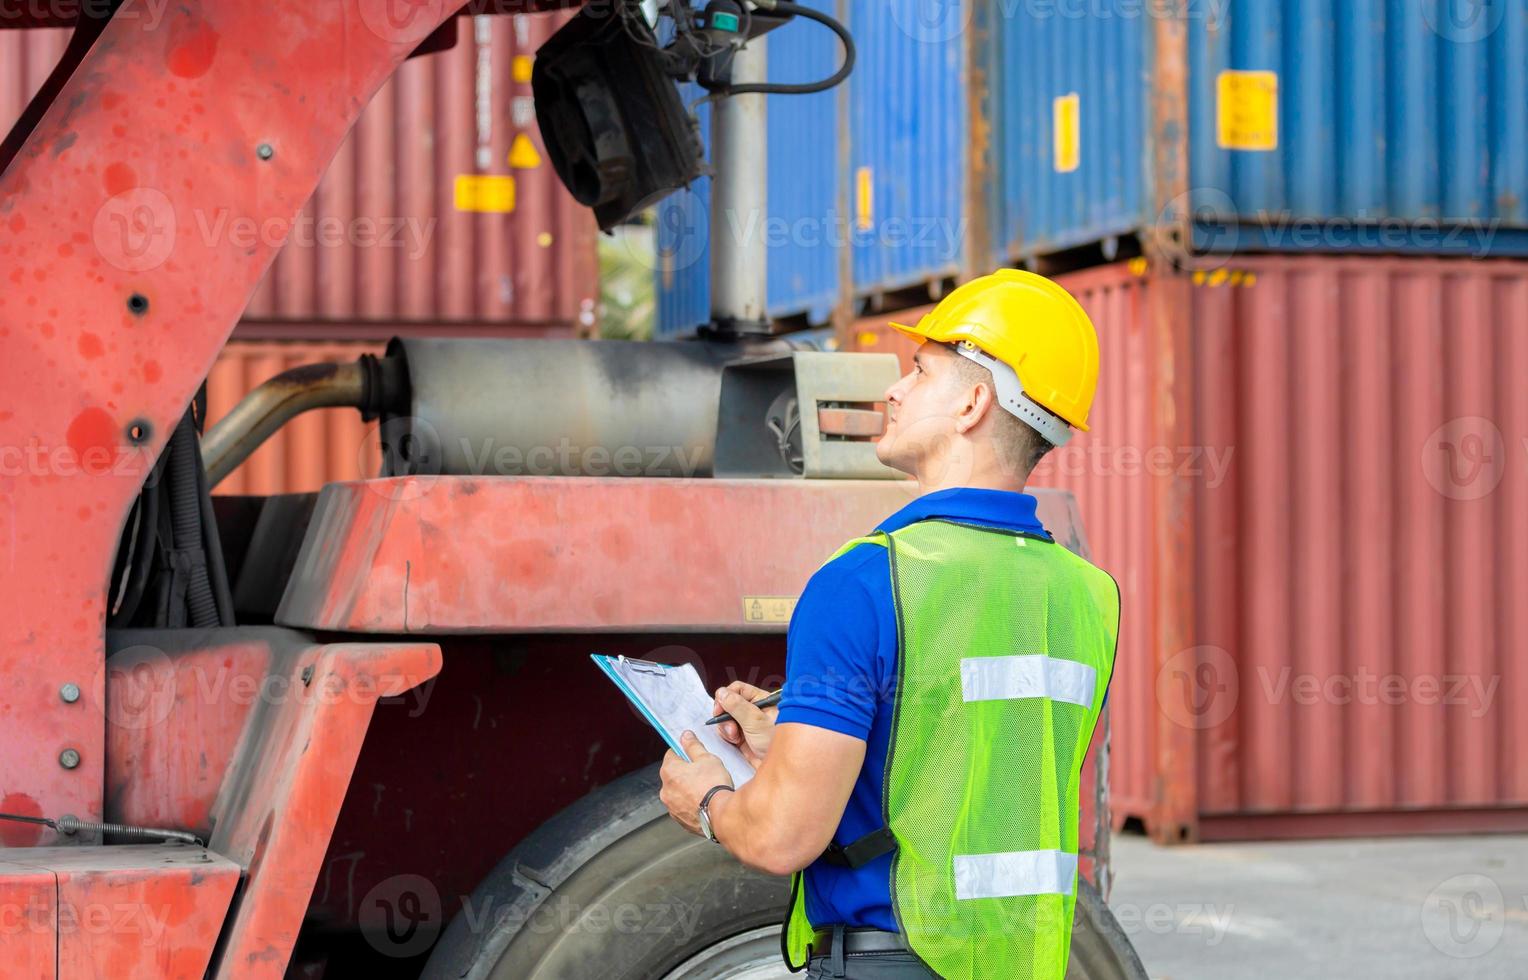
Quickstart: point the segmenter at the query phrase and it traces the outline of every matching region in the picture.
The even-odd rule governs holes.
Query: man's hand
[[[720,723],[717,728],[724,739],[738,747],[747,761],[756,768],[761,765],[773,738],[779,708],[758,709],[753,702],[771,693],[742,681],[735,681],[726,687],[718,689],[715,696],[716,714],[726,713],[736,720]]]
[[[660,771],[662,783],[660,798],[676,821],[691,833],[699,835],[699,804],[706,792],[718,785],[733,786],[732,780],[723,763],[706,749],[692,732],[686,731],[681,734],[681,745],[692,761],[686,762],[672,750],[666,753]]]

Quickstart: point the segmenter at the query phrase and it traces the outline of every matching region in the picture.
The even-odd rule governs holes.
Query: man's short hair
[[[993,444],[1001,466],[1007,471],[1024,475],[1028,475],[1054,446],[1029,425],[997,403],[995,382],[988,368],[956,352],[951,347],[955,369],[955,381],[968,387],[982,382],[988,385],[993,394],[995,415],[993,433]]]

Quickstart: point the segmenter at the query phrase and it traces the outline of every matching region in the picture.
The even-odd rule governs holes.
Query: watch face
[[[703,834],[708,840],[715,841],[716,839],[713,833],[707,811],[703,806],[699,811],[699,822]]]

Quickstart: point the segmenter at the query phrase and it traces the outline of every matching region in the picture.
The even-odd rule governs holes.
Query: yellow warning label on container
[[[518,169],[534,169],[540,166],[542,162],[542,158],[531,139],[524,132],[516,135],[508,155],[508,162],[511,167]]]
[[[856,172],[856,228],[860,231],[868,231],[874,227],[874,175],[872,167],[859,167]]]
[[[1278,146],[1278,80],[1276,72],[1226,70],[1219,73],[1217,87],[1217,145],[1224,149],[1255,151],[1273,151]]]
[[[1080,99],[1078,93],[1073,92],[1053,99],[1053,164],[1057,173],[1071,173],[1079,167]]]
[[[532,80],[533,59],[530,55],[515,55],[512,60],[512,80],[517,83],[528,83]]]
[[[459,175],[455,178],[454,193],[455,208],[459,211],[491,213],[512,213],[516,204],[515,184],[514,177],[507,175],[469,175]]]
[[[788,623],[797,600],[794,596],[744,596],[743,601],[743,618],[746,623],[761,624],[783,624]]]

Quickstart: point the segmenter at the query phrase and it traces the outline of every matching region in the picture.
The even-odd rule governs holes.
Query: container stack
[[[821,277],[799,292],[770,255],[770,312],[785,322],[836,320],[845,348],[911,353],[885,322],[918,317],[949,283],[1008,263],[1054,275],[1087,306],[1100,333],[1104,370],[1090,432],[1046,459],[1033,482],[1075,489],[1096,560],[1121,582],[1125,618],[1111,695],[1113,820],[1141,824],[1159,841],[1528,829],[1528,667],[1521,656],[1528,563],[1528,219],[1528,7],[1358,0],[1328,7],[1289,0],[1186,4],[946,4],[942,22],[917,19],[922,3],[845,3],[862,58],[849,94],[808,114],[773,96],[769,113],[801,136],[771,145],[770,214],[784,225],[846,215],[850,229],[953,219],[961,234],[931,262],[898,247],[881,257],[793,240],[781,265]],[[705,260],[661,269],[661,331],[677,336],[704,319]],[[789,26],[771,40],[771,65],[796,57]],[[831,170],[838,209],[822,211],[821,175]],[[676,235],[665,258],[697,251]]]
[[[285,242],[208,379],[209,421],[215,422],[254,386],[287,367],[378,352],[388,337],[400,334],[523,336],[574,336],[592,331],[599,286],[593,218],[563,188],[545,158],[529,86],[533,53],[569,14],[461,18],[453,49],[406,62],[368,104],[303,212],[291,223],[261,222],[231,212],[179,217],[179,233]],[[271,493],[316,490],[326,482],[375,474],[374,426],[363,427],[352,410],[313,411],[276,435],[220,486],[218,492]],[[58,61],[69,39],[67,29],[0,30],[0,132],[8,130]]]

